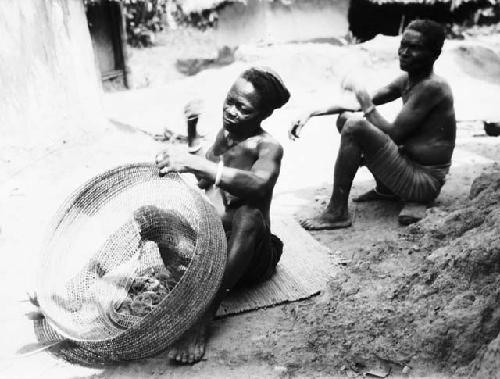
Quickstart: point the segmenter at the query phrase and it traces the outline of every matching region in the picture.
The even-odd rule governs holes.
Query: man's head
[[[408,72],[431,69],[435,61],[439,57],[445,38],[445,33],[443,27],[439,24],[430,20],[414,20],[406,28],[402,38],[400,47],[398,51],[401,69]]]
[[[235,133],[245,130],[249,127],[258,127],[262,121],[271,115],[274,109],[280,108],[289,100],[290,94],[278,74],[268,68],[254,67],[243,72],[231,87],[228,93],[223,106],[223,122],[224,128],[230,132]]]

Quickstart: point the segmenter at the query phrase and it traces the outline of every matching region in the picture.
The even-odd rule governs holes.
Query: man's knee
[[[338,130],[339,133],[341,133],[344,126],[347,121],[353,114],[352,112],[345,111],[339,114],[336,122],[336,126]]]
[[[367,121],[361,118],[349,117],[351,118],[347,119],[343,127],[341,134],[343,135],[347,135],[351,136],[358,137],[362,136],[365,131],[369,129],[370,125]]]

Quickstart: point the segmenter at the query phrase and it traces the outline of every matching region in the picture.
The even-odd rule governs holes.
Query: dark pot
[[[484,130],[487,135],[496,137],[500,135],[500,122],[494,122],[484,121]]]

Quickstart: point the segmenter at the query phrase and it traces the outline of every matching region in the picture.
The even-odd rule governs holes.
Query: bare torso
[[[207,153],[207,158],[217,163],[222,156],[224,166],[247,171],[251,171],[255,163],[258,159],[260,150],[263,143],[280,144],[269,134],[263,130],[258,134],[240,141],[231,139],[225,132],[219,132],[214,144]],[[241,198],[217,187],[218,195],[222,197],[223,209],[219,210],[224,226],[226,230],[230,229],[234,213],[241,205],[247,204],[259,209],[262,213],[265,219],[267,225],[270,229],[270,206],[273,192],[271,190],[263,199],[253,200]]]
[[[423,165],[438,165],[450,163],[455,144],[456,124],[452,92],[449,86],[445,80],[433,74],[427,81],[431,81],[440,88],[441,92],[442,98],[430,111],[426,116],[420,126],[403,140],[397,143],[402,146],[402,151],[410,158]],[[410,88],[408,79],[402,81],[401,94],[403,102],[403,106],[410,100],[412,96],[416,96],[423,86],[421,82]]]

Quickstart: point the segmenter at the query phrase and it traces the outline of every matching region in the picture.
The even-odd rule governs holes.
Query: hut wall
[[[349,29],[355,37],[363,41],[371,39],[378,34],[397,35],[401,21],[401,13],[396,6],[389,7],[389,6],[375,4],[366,0],[351,0],[348,9],[348,17]]]
[[[348,17],[349,29],[355,37],[362,41],[374,38],[377,34],[396,35],[400,32],[401,25],[406,26],[411,20],[419,18],[431,19],[441,23],[447,24],[456,23],[460,24],[465,23],[472,24],[477,22],[481,23],[481,19],[474,21],[475,16],[478,10],[486,8],[492,8],[496,17],[491,17],[490,22],[498,22],[497,11],[498,5],[492,6],[487,0],[475,2],[465,2],[456,9],[452,9],[452,3],[436,2],[433,4],[416,2],[405,4],[396,1],[383,4],[378,4],[374,3],[369,0],[351,0],[348,9]]]
[[[363,41],[373,38],[378,34],[393,35],[398,35],[402,24],[405,26],[412,20],[418,18],[423,18],[432,19],[439,22],[446,23],[451,22],[453,19],[449,4],[439,2],[431,5],[427,4],[403,4],[395,2],[379,5],[366,0],[351,0],[348,11],[348,15],[349,29],[355,37]]]
[[[20,1],[0,0],[0,32],[2,39],[0,46],[0,80],[2,91],[0,99],[0,129],[2,137],[2,150],[0,154],[0,170],[8,174],[18,172],[40,158],[61,147],[68,142],[77,140],[92,132],[100,129],[104,124],[104,119],[100,104],[101,91],[96,69],[83,3],[81,0],[26,0]]]
[[[259,41],[268,42],[301,41],[319,38],[344,37],[348,30],[347,18],[348,0],[297,0],[286,3],[279,1],[272,2],[256,0],[249,0],[246,5],[239,3],[229,4],[220,10],[217,32],[221,44],[230,46]]]
[[[495,4],[493,5],[487,1],[483,2],[471,2],[463,3],[453,11],[454,21],[460,24],[464,24],[468,26],[476,24],[485,24],[498,23],[500,20],[500,4]],[[486,10],[490,10],[491,12],[482,12]]]

